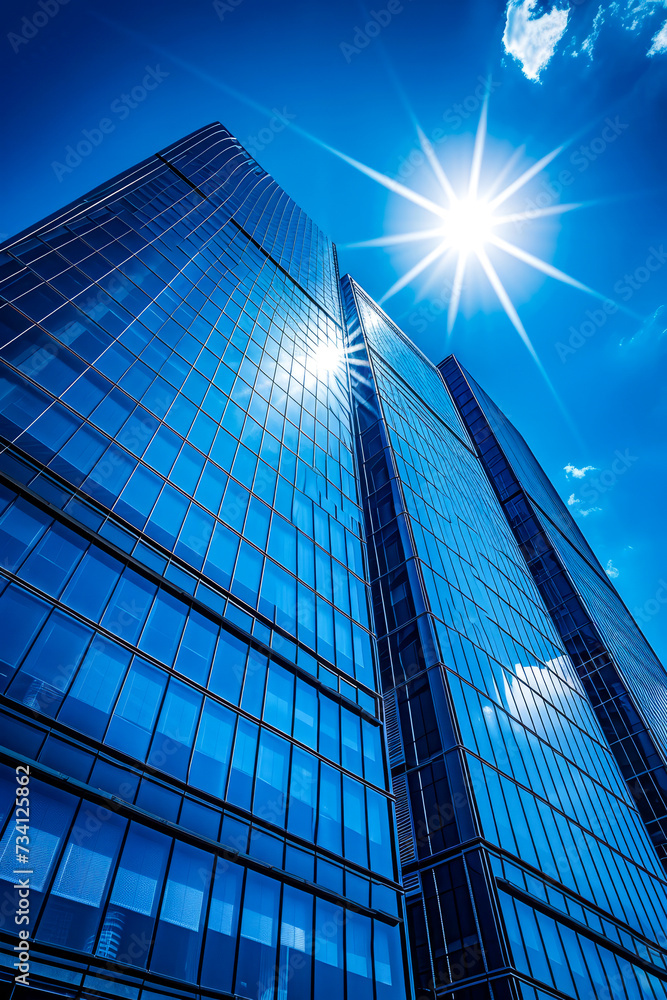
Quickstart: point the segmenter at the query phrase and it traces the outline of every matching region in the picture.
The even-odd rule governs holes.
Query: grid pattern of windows
[[[667,868],[667,772],[658,733],[652,733],[636,707],[634,684],[629,689],[618,666],[618,635],[628,627],[629,616],[598,564],[591,566],[583,546],[573,547],[556,529],[554,523],[521,487],[531,488],[545,476],[526,447],[522,462],[517,462],[515,449],[511,468],[487,417],[488,397],[480,396],[485,408],[483,413],[466,375],[454,359],[448,359],[441,368],[472,434],[488,474],[499,495],[508,520],[549,611],[578,672],[599,721],[658,852]],[[647,671],[645,694],[637,700],[643,705],[650,689],[658,682],[662,666],[654,662],[653,676]],[[634,635],[634,648],[647,647],[636,625],[630,621]],[[497,429],[500,425],[494,407],[489,418]],[[621,609],[621,624],[617,627],[612,620]],[[519,468],[522,484],[516,480],[514,468]],[[530,476],[524,474],[524,469],[532,469]],[[579,533],[574,526],[569,534]],[[510,426],[503,417],[505,430]],[[517,445],[518,436],[510,438]],[[617,640],[609,643],[610,634]]]
[[[421,988],[445,994],[452,986],[508,966],[563,995],[585,998],[598,990],[580,966],[603,961],[614,997],[665,996],[663,929],[667,920],[667,895],[663,871],[590,703],[469,438],[448,419],[452,402],[443,380],[364,293],[346,277],[343,286],[350,333],[368,366],[358,408],[359,452],[380,663],[387,713],[416,981]],[[541,955],[542,964],[527,961],[517,942]],[[432,386],[426,401],[411,386],[426,383]],[[430,375],[415,380],[413,367],[430,368]],[[468,942],[468,965],[461,962],[461,940]],[[561,949],[568,936],[577,938],[576,950]],[[467,877],[450,866],[464,858]],[[478,855],[469,848],[476,838],[485,846]],[[585,925],[572,936],[574,921]]]
[[[203,848],[113,811],[113,804],[79,798],[33,777],[30,792],[31,828],[31,919],[35,943],[55,946],[98,959],[100,988],[113,991],[114,970],[121,979],[129,965],[181,986],[180,997],[196,995],[187,988],[197,983],[218,993],[300,1000],[306,996],[342,995],[345,982],[348,997],[396,1000],[403,996],[400,937],[397,925],[360,912],[351,913],[329,896],[315,894],[314,887],[277,881],[261,867],[246,868],[208,842]],[[14,827],[12,815],[0,837],[0,879],[9,893],[14,882]],[[0,782],[7,802],[14,786],[11,769],[0,764]],[[339,992],[327,993],[330,977],[341,984]]]
[[[347,367],[321,363],[345,344],[335,252],[330,241],[221,126],[212,124],[146,161],[3,247],[0,253],[0,543],[0,615],[15,626],[0,655],[0,707],[4,747],[29,759],[45,784],[44,863],[41,870],[37,942],[62,963],[71,952],[102,975],[105,963],[141,969],[146,989],[175,980],[215,997],[230,991],[255,1000],[321,996],[402,1000],[406,993],[402,904],[394,837],[394,809],[385,757]],[[101,788],[121,803],[89,843],[78,830]],[[58,785],[60,774],[78,781],[87,803],[79,809]]]
[[[499,465],[489,467],[502,501],[510,495],[498,477],[504,474],[509,482],[518,480],[529,499],[541,527],[572,580],[583,606],[593,621],[626,686],[632,693],[659,746],[663,761],[667,763],[667,673],[655,655],[583,536],[572,516],[558,496],[522,436],[482,389],[454,362],[448,366],[448,374],[466,382],[468,414],[462,406],[461,413],[471,428],[475,408],[490,437],[490,444],[497,443]],[[627,458],[619,453],[606,474],[616,477],[616,470],[627,468]],[[601,479],[603,489],[605,484],[603,471]]]

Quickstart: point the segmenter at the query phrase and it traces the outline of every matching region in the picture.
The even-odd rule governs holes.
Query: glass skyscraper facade
[[[2,256],[2,580],[2,662],[3,830],[0,842],[5,978],[13,980],[15,831],[12,770],[19,761],[30,766],[32,983],[66,996],[307,998],[324,996],[402,1000],[406,994],[401,895],[370,611],[347,370],[330,371],[321,361],[345,338],[333,245],[222,127],[214,124],[165,150],[6,246]]]
[[[453,360],[436,369],[350,277],[339,278],[335,247],[221,125],[199,130],[10,242],[1,251],[0,527],[1,712],[0,977],[11,996],[17,929],[15,767],[30,769],[30,982],[50,996],[278,1000],[472,1000],[667,996],[667,894],[658,831],[635,787],[662,787],[665,677],[582,540],[563,520],[557,540],[533,510],[541,475],[527,451],[506,498],[466,393],[467,377]],[[539,572],[527,542],[541,531],[563,563],[588,619],[565,596],[571,629],[558,607],[556,562]]]
[[[499,499],[565,647],[573,661],[635,801],[663,863],[667,869],[667,675],[571,516],[518,431],[458,362],[450,357],[440,366]],[[615,468],[623,472],[628,467],[622,454],[614,456]]]

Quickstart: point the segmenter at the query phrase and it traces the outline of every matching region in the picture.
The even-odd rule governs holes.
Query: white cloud
[[[667,21],[652,39],[652,44],[647,54],[650,56],[667,52]]]
[[[583,517],[586,517],[595,512],[598,512],[602,509],[598,507],[593,507],[586,509],[577,509],[575,513],[579,514]]]
[[[619,575],[619,570],[613,566],[612,559],[609,559],[605,568],[606,574],[612,579],[616,579]]]
[[[581,502],[580,500],[575,498],[575,494],[573,492],[569,497],[567,501],[568,506],[572,506]]]
[[[535,16],[535,7],[538,0],[509,0],[506,13],[506,22],[503,37],[504,50],[520,63],[523,73],[528,79],[539,82],[540,74],[550,61],[566,29],[570,12],[569,8],[561,9],[554,6],[550,11],[539,16]]]
[[[595,467],[591,466],[587,466],[580,468],[578,468],[568,463],[564,468],[566,475],[578,479],[583,479],[588,471],[595,471]]]

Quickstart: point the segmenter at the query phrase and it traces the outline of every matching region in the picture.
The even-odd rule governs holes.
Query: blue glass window
[[[238,928],[243,869],[222,859],[218,859],[212,888],[201,973],[201,985],[231,992],[233,984],[234,961]]]
[[[367,788],[366,792],[367,808],[367,822],[369,838],[370,858],[370,868],[390,878],[393,876],[393,866],[391,846],[391,832],[389,816],[389,805],[387,799],[379,793]]]
[[[366,1000],[372,992],[371,943],[371,922],[370,918],[348,911],[346,917],[346,955],[347,977],[347,1000]]]
[[[399,927],[390,927],[386,924],[378,920],[373,920],[373,947],[376,993],[378,1000],[401,1000],[405,995],[401,957],[403,951]]]
[[[204,567],[204,574],[225,588],[229,588],[240,540],[238,536],[221,524],[216,524]]]
[[[72,819],[77,802],[74,797],[49,786],[31,777],[30,786],[30,866],[32,870],[30,877],[30,889],[31,913],[37,913]],[[0,880],[9,884],[5,888],[15,906],[16,896],[11,888],[16,882],[16,825],[9,822],[0,841]]]
[[[339,716],[339,706],[328,697],[320,695],[319,751],[324,757],[336,763],[340,763]]]
[[[361,729],[359,717],[342,708],[341,715],[342,766],[356,774],[361,774],[362,770],[361,749]]]
[[[239,597],[254,608],[257,604],[260,581],[264,557],[253,545],[242,539],[231,589]]]
[[[25,557],[34,547],[52,520],[47,514],[25,501],[20,499],[6,510],[0,521],[0,548],[3,554],[3,564],[9,572],[15,572]]]
[[[235,992],[252,1000],[265,1000],[274,994],[279,895],[280,887],[276,881],[253,871],[247,871],[246,882],[240,932]]]
[[[297,550],[296,539],[296,529],[287,521],[275,513],[272,519],[269,539],[268,554],[281,566],[296,574],[296,554]]]
[[[146,626],[143,630],[139,644],[139,648],[159,660],[170,665],[174,657],[184,625],[186,614],[185,605],[172,595],[160,589],[153,603]]]
[[[293,634],[296,630],[296,580],[267,558],[262,583],[259,610],[272,620]]]
[[[315,937],[314,948],[314,997],[344,996],[343,945],[344,911],[332,904],[317,898],[316,903]]]
[[[123,490],[121,495],[114,507],[115,512],[129,522],[139,528],[143,528],[163,485],[162,479],[144,466],[140,464],[136,468]]]
[[[268,661],[265,655],[250,647],[241,703],[242,709],[257,717],[261,717],[264,698]]]
[[[7,683],[49,612],[49,606],[43,601],[29,594],[21,588],[12,584],[6,588],[0,597],[0,619],[5,622],[13,622],[15,627],[4,630],[3,640],[0,646],[0,689],[4,690]]]
[[[314,757],[299,748],[295,747],[292,752],[292,759],[289,798],[288,827],[289,831],[307,840],[312,840],[315,835],[315,824],[317,803],[318,777],[318,762]]]
[[[320,771],[320,789],[317,844],[339,855],[342,853],[341,811],[341,775],[328,765],[322,763]]]
[[[343,780],[343,806],[345,845],[345,857],[364,867],[368,867],[368,856],[366,832],[366,812],[363,786],[356,781],[344,775]]]
[[[174,669],[195,682],[205,685],[207,681],[219,628],[207,618],[195,611],[191,611],[188,617],[182,639],[175,662]]]
[[[231,711],[206,698],[198,730],[188,779],[190,784],[203,789],[224,800],[232,739],[236,717]]]
[[[120,646],[100,636],[96,636],[90,646],[59,714],[59,721],[69,725],[81,732],[97,739],[102,738],[113,706],[128,666],[131,654]]]
[[[255,497],[251,497],[247,516],[244,531],[245,536],[261,549],[265,551],[267,539],[271,512],[270,508]]]
[[[310,995],[312,968],[312,941],[313,897],[306,893],[286,885],[283,889],[283,898],[281,916],[278,982],[278,995],[284,1000],[300,1000]]]
[[[151,970],[188,982],[197,982],[199,961],[213,860],[212,856],[192,846],[176,842],[169,867],[151,960]]]
[[[153,739],[149,761],[152,765],[178,778],[185,779],[202,701],[202,696],[180,681],[171,678]]]
[[[292,730],[292,720],[294,697],[294,676],[287,670],[275,663],[271,663],[269,669],[264,712],[264,720],[281,731],[289,734]]]
[[[135,823],[131,823],[114,882],[96,950],[98,956],[112,961],[128,955],[130,963],[141,968],[146,967],[163,882],[169,847],[171,843],[170,839],[159,833]]]
[[[137,657],[134,661],[123,686],[106,735],[105,742],[141,760],[145,757],[166,682],[166,677],[163,672]]]
[[[116,587],[102,619],[101,624],[115,634],[129,642],[136,642],[158,588],[132,570],[126,569]]]
[[[62,599],[67,605],[94,621],[98,621],[122,570],[122,564],[96,547],[91,547],[84,556],[66,588]]]
[[[96,818],[96,807],[84,801],[79,810],[72,832],[64,850],[39,926],[37,937],[41,940],[87,952],[92,951],[114,867],[127,821],[112,814],[105,814],[103,822]]]
[[[70,680],[92,636],[92,631],[61,611],[54,610],[32,647],[21,668],[8,690],[8,695],[34,711],[53,716],[61,702]]]
[[[255,773],[255,761],[257,748],[258,726],[242,718],[238,722],[227,796],[230,802],[246,809],[250,808],[253,780]]]
[[[366,720],[362,720],[364,767],[364,775],[368,781],[379,786],[384,787],[384,771],[381,744],[381,729]]]
[[[284,826],[286,805],[290,746],[287,741],[263,729],[260,736],[253,811],[266,820],[280,826]]]
[[[144,531],[161,544],[170,549],[174,546],[187,511],[188,503],[186,496],[167,483],[164,487],[145,527]]]
[[[248,653],[248,644],[243,642],[235,636],[223,629],[220,634],[217,646],[208,686],[211,691],[238,706]]]

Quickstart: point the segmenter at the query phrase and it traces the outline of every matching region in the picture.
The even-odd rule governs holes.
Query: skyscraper
[[[0,850],[5,978],[12,981],[16,939],[14,773],[18,761],[30,767],[31,981],[54,994],[199,997],[403,999],[406,995],[402,905],[367,593],[367,579],[347,371],[324,363],[344,342],[335,252],[330,242],[221,126],[213,124],[148,160],[5,246],[2,262],[2,543],[2,662],[3,828]]]
[[[201,129],[5,245],[0,268],[3,373],[0,400],[1,570],[0,611],[6,624],[1,693],[3,779],[1,977],[15,979],[17,873],[30,859],[30,983],[56,996],[370,1000],[574,997],[664,998],[667,994],[667,884],[638,798],[629,794],[616,741],[595,700],[581,659],[501,495],[453,362],[438,371],[349,276],[339,280],[335,248],[226,130],[217,124]],[[16,764],[30,769],[29,850],[17,862]],[[614,663],[627,692],[644,683],[655,698],[663,690],[659,663]],[[665,715],[635,692],[642,747],[657,750]],[[614,656],[600,602],[586,611]],[[609,716],[631,702],[610,688]],[[576,538],[577,556],[595,566]]]
[[[361,478],[365,495],[373,598],[412,955],[418,995],[489,996],[607,996],[664,996],[667,988],[665,934],[667,919],[664,871],[576,671],[486,473],[461,415],[472,422],[471,407],[452,381],[460,413],[439,372],[353,281],[343,279],[348,326],[356,357],[368,360],[365,377],[356,384]],[[650,676],[659,689],[657,668]]]
[[[465,423],[474,440],[484,466],[565,647],[573,661],[612,750],[663,863],[667,867],[667,676],[573,519],[522,437],[488,396],[452,356],[440,366]],[[612,469],[601,472],[614,480],[628,468],[633,459],[619,452],[612,459]]]

